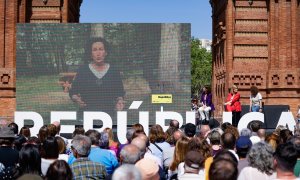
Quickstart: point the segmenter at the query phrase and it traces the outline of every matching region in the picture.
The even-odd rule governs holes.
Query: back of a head
[[[238,160],[233,153],[228,150],[221,150],[220,152],[215,155],[214,160],[221,159],[226,159],[230,161],[235,162],[237,165],[238,161]]]
[[[16,180],[43,180],[43,179],[40,175],[34,174],[25,174],[21,176]]]
[[[126,136],[126,138],[129,144],[131,142],[133,135],[135,131],[135,129],[131,128],[129,129],[127,129]]]
[[[265,129],[259,129],[257,132],[258,137],[262,139],[265,139],[266,134]]]
[[[175,131],[176,132],[178,130],[173,127],[169,127],[166,131],[165,133],[166,135],[166,142],[167,142],[171,145],[175,145],[175,143],[176,143],[173,135]]]
[[[165,134],[161,126],[157,124],[155,125],[153,125],[150,129],[149,135],[149,139],[151,143],[157,143],[165,141]]]
[[[255,120],[253,121],[252,121],[248,124],[249,128],[251,131],[256,133],[261,127],[261,123],[262,124],[260,121],[256,120]]]
[[[297,161],[297,155],[298,157],[297,151],[294,146],[291,142],[289,142],[287,143],[278,145],[274,154],[274,157],[277,162],[277,164],[276,168],[277,168],[284,172],[292,172],[294,171],[294,167]]]
[[[85,133],[85,129],[83,127],[79,126],[80,127],[75,127],[75,129],[72,134],[72,137],[75,137],[77,135],[84,135]]]
[[[209,169],[209,179],[212,180],[236,180],[238,176],[238,171],[237,164],[227,159],[218,159],[214,160]]]
[[[91,139],[89,137],[82,135],[76,135],[73,139],[72,144],[72,148],[74,148],[81,157],[87,157],[89,154],[91,147],[92,143],[91,145]]]
[[[252,132],[251,131],[251,130],[247,128],[243,128],[240,132],[240,136],[246,136],[251,137]]]
[[[141,152],[141,156],[143,157],[146,152],[146,144],[145,140],[144,140],[141,138],[139,137],[137,137],[133,139],[131,143],[133,145],[134,145],[139,148]]]
[[[247,155],[247,159],[249,163],[249,167],[250,166],[257,169],[263,173],[270,175],[272,174],[274,170],[273,165],[274,160],[273,157],[273,152],[274,152],[271,146],[268,144],[264,142],[260,142],[253,144]]]
[[[153,160],[149,158],[150,159],[146,159],[144,158],[137,162],[135,165],[139,170],[141,172],[142,178],[144,180],[159,180],[160,178],[158,173],[159,171],[159,165]]]
[[[185,166],[185,170],[189,170],[190,169],[191,171],[195,170],[195,169],[199,171],[199,170],[204,168],[204,163],[205,159],[202,154],[198,151],[188,151],[186,154],[186,156],[184,162]]]
[[[55,136],[57,133],[57,128],[54,124],[50,124],[48,125],[47,126],[48,132],[48,136],[55,137]]]
[[[179,122],[176,120],[171,120],[169,126],[175,128],[175,129],[179,129]]]
[[[100,133],[101,135],[99,142],[99,146],[104,149],[109,149],[109,134],[108,133],[103,131],[103,132]]]
[[[51,123],[56,126],[57,134],[59,134],[61,126],[59,121],[55,121]]]
[[[24,126],[24,127],[21,128],[20,133],[22,135],[26,137],[27,138],[29,138],[31,135],[30,128]]]
[[[91,141],[92,145],[99,145],[99,141],[101,137],[101,135],[97,130],[92,129],[88,130],[86,133],[85,131],[85,136],[89,137]]]
[[[36,174],[40,175],[41,173],[41,157],[38,149],[36,145],[31,144],[27,144],[25,145],[24,145],[19,153],[19,163],[22,175],[23,174],[28,173],[32,174]]]
[[[206,137],[204,136],[208,134],[207,133],[211,130],[210,129],[209,125],[202,125],[200,131],[202,137]]]
[[[120,158],[123,164],[135,164],[139,159],[140,161],[141,156],[139,155],[141,155],[140,150],[137,146],[130,144],[126,145],[121,151],[120,154]]]
[[[59,136],[56,136],[55,138],[58,144],[59,154],[64,154],[66,150],[66,146],[65,142],[63,138]]]
[[[288,142],[288,139],[289,141],[292,137],[293,136],[291,131],[287,129],[283,129],[285,130],[281,130],[280,133],[280,143],[284,143],[283,144]]]
[[[112,180],[142,180],[142,177],[140,171],[134,166],[136,165],[130,164],[123,164],[115,170],[112,176]]]
[[[12,122],[13,123],[8,124],[8,128],[9,126],[13,131],[15,135],[18,134],[18,125],[16,123]]]
[[[185,126],[184,131],[187,137],[193,137],[196,133],[196,125],[195,125],[191,123],[187,123]]]
[[[45,141],[42,144],[42,152],[43,152],[42,154],[43,158],[50,159],[57,159],[59,155],[59,150],[58,143],[55,137],[47,137]]]
[[[72,172],[68,164],[63,160],[57,160],[51,164],[48,169],[46,175],[45,179],[48,180],[72,180],[73,174],[72,176]]]
[[[214,131],[214,130],[210,132],[208,136],[209,139],[211,144],[214,145],[220,145],[221,143],[221,135],[218,131]]]
[[[229,132],[225,132],[227,133],[222,134],[221,138],[221,142],[224,149],[234,149],[236,141],[236,140],[235,136],[231,133]]]

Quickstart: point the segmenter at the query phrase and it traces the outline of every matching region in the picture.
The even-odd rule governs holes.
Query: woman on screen
[[[87,56],[89,63],[82,66],[78,70],[70,89],[69,94],[72,100],[80,106],[80,112],[85,111],[101,111],[107,113],[112,117],[114,110],[122,110],[115,104],[118,102],[123,101],[124,91],[122,80],[120,76],[120,72],[113,66],[105,61],[109,53],[108,48],[108,44],[106,40],[100,37],[96,38],[91,38],[86,48]]]

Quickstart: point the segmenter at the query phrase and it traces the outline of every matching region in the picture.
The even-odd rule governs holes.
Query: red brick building
[[[300,0],[210,0],[212,8],[213,28],[213,41],[212,45],[213,61],[213,77],[212,88],[217,111],[214,115],[220,117],[223,110],[223,104],[228,93],[228,89],[233,84],[237,85],[241,94],[241,100],[243,105],[249,104],[250,88],[253,84],[258,87],[263,97],[263,102],[267,105],[289,105],[292,112],[295,113],[300,100]]]
[[[13,117],[16,106],[16,100],[15,98],[16,88],[16,23],[56,23],[79,22],[79,10],[82,0],[1,0],[0,3],[0,117],[8,117],[8,119]]]

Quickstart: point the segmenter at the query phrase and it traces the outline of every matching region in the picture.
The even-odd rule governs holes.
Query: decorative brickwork
[[[16,86],[16,79],[15,75],[16,69],[16,23],[56,23],[79,22],[79,10],[82,0],[13,0],[1,0],[0,3],[0,118],[3,117],[12,120],[16,106],[15,98]]]
[[[242,105],[249,104],[249,90],[250,86],[254,85],[258,87],[263,96],[263,100],[266,105],[274,105],[279,104],[290,105],[291,110],[294,114],[300,101],[300,12],[300,5],[298,0],[254,0],[252,4],[244,0],[210,0],[213,11],[213,44],[212,48],[213,56],[213,76],[212,89],[215,90],[213,100],[217,108],[215,116],[220,117],[223,110],[223,104],[226,98],[228,92],[228,88],[233,84],[238,85],[241,96]],[[227,30],[222,34],[220,30],[220,23],[222,24],[222,28]],[[221,36],[227,37],[221,40]],[[222,61],[220,57],[223,57]]]

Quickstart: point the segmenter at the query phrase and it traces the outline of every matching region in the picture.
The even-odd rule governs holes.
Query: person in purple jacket
[[[199,110],[201,117],[202,120],[208,120],[210,119],[209,112],[214,110],[214,106],[212,102],[212,95],[210,91],[209,87],[203,87],[201,97],[201,105],[200,103],[201,107],[200,106]]]

